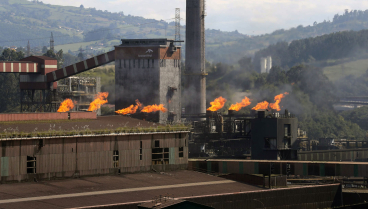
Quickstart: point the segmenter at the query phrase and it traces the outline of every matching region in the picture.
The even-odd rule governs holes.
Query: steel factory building
[[[169,110],[166,112],[159,112],[154,119],[159,122],[173,121],[177,122],[181,120],[181,73],[180,69],[181,61],[181,46],[174,46],[174,40],[162,39],[123,39],[121,45],[115,47],[115,67],[116,71],[115,78],[116,100],[115,104],[116,110],[126,108],[135,103],[136,98],[144,104],[162,104]]]
[[[36,136],[24,135],[24,137],[16,136],[14,137],[9,133],[10,138],[2,138],[0,151],[1,157],[1,178],[2,182],[47,179],[109,174],[142,172],[153,170],[160,171],[182,169],[186,169],[188,160],[188,151],[187,146],[188,140],[188,131],[174,131],[161,130],[143,131],[135,133],[117,133],[113,127],[128,123],[134,127],[138,124],[146,124],[146,130],[152,125],[147,122],[120,116],[113,116],[111,117],[102,117],[92,121],[76,122],[64,122],[56,123],[56,130],[48,131],[50,124],[45,124],[42,122],[29,124],[20,122],[7,125],[8,129],[14,127],[18,128],[19,132],[26,132],[33,129],[41,132],[44,127],[44,136]],[[97,134],[91,130],[85,130],[83,134],[77,132],[73,129],[82,123],[85,126],[98,127],[99,124],[105,124],[101,127],[107,134]],[[57,130],[59,127],[64,130],[64,135],[56,136]],[[111,130],[107,133],[109,126]]]

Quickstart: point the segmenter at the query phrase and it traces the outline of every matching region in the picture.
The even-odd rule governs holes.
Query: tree
[[[80,9],[84,9],[84,6],[82,5],[80,5]]]
[[[4,50],[3,51],[1,57],[0,55],[0,60],[3,61],[17,61],[24,58],[25,54],[21,51],[15,52],[17,51],[8,48]]]
[[[4,112],[19,106],[20,91],[19,84],[19,74],[17,73],[12,73],[6,74],[8,73],[4,74],[0,74],[0,112]],[[16,52],[16,51],[8,48],[4,50],[3,51],[0,57],[1,62],[2,61],[18,61],[24,58],[24,53],[21,51]]]
[[[46,46],[43,46],[42,51],[43,54],[47,53],[48,49]]]
[[[80,51],[78,55],[79,60],[82,61],[85,59],[83,52],[85,50],[82,49],[82,45],[79,50]]]
[[[253,70],[254,70],[254,66],[253,66],[251,57],[244,57],[238,61],[239,66],[240,64],[241,70],[247,71],[245,72],[249,72]]]

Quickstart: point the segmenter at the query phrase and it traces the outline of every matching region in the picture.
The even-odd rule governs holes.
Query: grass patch
[[[64,123],[81,122],[93,121],[89,119],[80,119],[78,120],[51,120],[33,121],[6,121],[0,122],[0,125],[4,125],[21,124],[35,124],[52,123],[58,123],[56,124]]]
[[[363,75],[367,71],[368,67],[368,59],[361,59],[363,60],[359,60],[345,63],[332,66],[330,66],[323,68],[323,71],[326,76],[332,81],[336,81],[346,76],[351,75],[355,76],[356,77]]]
[[[0,139],[22,138],[45,137],[49,137],[72,136],[96,135],[118,134],[141,133],[168,132],[189,131],[192,127],[181,124],[177,125],[170,125],[154,127],[149,127],[145,128],[139,127],[134,128],[122,127],[115,129],[110,129],[92,130],[88,129],[82,130],[78,130],[60,131],[54,130],[39,132],[18,132],[14,131],[8,132],[4,132],[0,133]]]

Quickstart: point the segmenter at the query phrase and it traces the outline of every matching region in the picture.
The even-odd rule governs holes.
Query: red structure
[[[100,55],[91,58],[57,70],[57,60],[46,56],[30,56],[15,62],[0,62],[0,73],[20,73],[21,107],[21,112],[55,112],[59,104],[55,102],[57,83],[56,81],[75,75],[111,62],[115,61],[115,51],[110,51],[110,52]]]

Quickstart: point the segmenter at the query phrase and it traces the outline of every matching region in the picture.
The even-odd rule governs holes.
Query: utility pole
[[[54,41],[53,34],[51,31],[50,44],[50,51],[51,49],[54,53]]]
[[[27,53],[26,51],[27,55],[26,53],[27,57],[31,56],[30,55],[30,49],[31,51],[30,47],[30,43],[28,39],[27,49]]]

